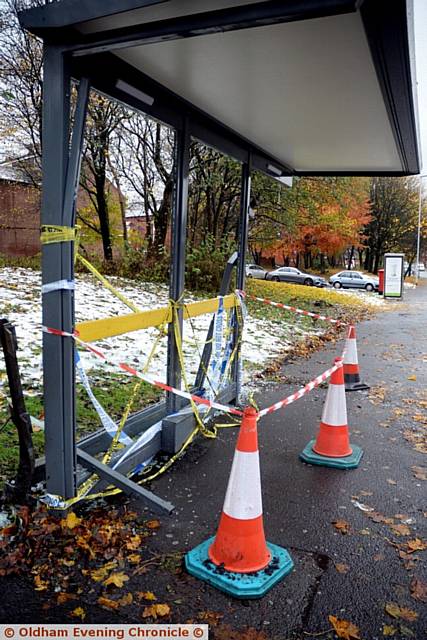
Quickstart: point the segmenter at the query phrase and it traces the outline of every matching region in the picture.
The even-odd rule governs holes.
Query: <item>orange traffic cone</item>
[[[345,390],[347,391],[366,390],[370,388],[368,385],[360,381],[360,373],[359,369],[355,327],[350,325],[348,336],[346,340],[344,356],[344,374]]]
[[[363,454],[362,449],[355,445],[350,445],[346,405],[343,366],[340,366],[331,376],[326,399],[322,415],[319,432],[316,440],[310,441],[299,457],[307,463],[346,469],[357,467]],[[342,358],[335,358],[335,364],[342,363]]]
[[[223,509],[216,538],[209,550],[208,554],[213,563],[217,565],[223,565],[225,570],[245,573],[260,570],[267,566],[271,558],[266,543],[263,524],[261,488],[257,430],[257,414],[253,407],[246,408],[237,443]]]
[[[286,550],[270,543],[266,543],[263,524],[261,487],[257,431],[257,413],[254,408],[249,407],[245,409],[240,429],[222,513],[216,537],[206,541],[188,553],[185,560],[188,571],[193,575],[207,581],[218,588],[239,598],[253,598],[260,597],[293,568],[293,562]]]

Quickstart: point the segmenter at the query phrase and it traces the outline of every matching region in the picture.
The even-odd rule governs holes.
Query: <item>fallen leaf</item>
[[[370,535],[371,533],[369,529],[366,528],[361,530],[358,533],[361,535]]]
[[[98,604],[109,609],[118,609],[120,605],[119,604],[118,602],[101,596],[97,599]]]
[[[407,379],[411,381],[416,381],[417,379],[416,375],[414,374],[410,376],[409,375]]]
[[[120,606],[126,606],[132,604],[133,600],[133,596],[132,593],[128,592],[128,593],[121,597],[117,602],[118,602]]]
[[[223,614],[219,612],[209,611],[204,611],[199,614],[198,615],[199,620],[203,621],[211,626],[216,626],[223,617]]]
[[[153,592],[148,591],[146,592],[139,592],[137,593],[137,597],[140,599],[144,599],[149,601],[153,601],[157,600],[157,598]]]
[[[413,621],[417,619],[418,617],[418,613],[406,607],[402,607],[400,611],[400,618],[401,618],[407,621]]]
[[[164,617],[170,613],[170,609],[169,605],[165,604],[154,604],[144,608],[142,616],[144,618],[151,617],[156,619],[158,617]]]
[[[383,636],[392,636],[396,633],[397,629],[392,626],[388,625],[383,625]]]
[[[423,467],[416,466],[412,466],[413,473],[414,477],[420,480],[427,480],[427,469]]]
[[[66,519],[61,520],[61,525],[70,529],[71,530],[80,525],[82,521],[82,519],[78,518],[74,512],[70,511],[67,515]]]
[[[387,483],[389,483],[391,485],[397,485],[397,482],[395,480],[391,479],[387,479]]]
[[[332,521],[333,526],[334,526],[340,533],[344,535],[348,533],[349,533],[350,527],[349,523],[347,521],[343,520]]]
[[[117,566],[117,561],[112,561],[94,570],[87,572],[93,580],[97,582],[101,581],[105,579],[109,571]]]
[[[150,520],[145,523],[145,526],[150,529],[156,529],[160,527],[160,523],[159,520]]]
[[[339,638],[346,640],[360,640],[359,629],[354,625],[350,622],[345,620],[340,620],[334,616],[330,615],[329,614],[328,618],[333,627],[335,632]]]
[[[411,596],[415,599],[421,602],[427,602],[427,584],[423,582],[417,578],[413,578],[410,585]]]
[[[384,560],[385,557],[384,554],[383,554],[380,553],[373,556],[373,560],[377,562],[377,561],[381,561]]]
[[[418,615],[416,612],[405,607],[401,607],[395,603],[387,603],[385,606],[385,610],[391,617],[404,619],[408,621],[412,621],[417,619]]]
[[[73,600],[77,599],[77,598],[76,594],[73,594],[62,592],[58,594],[57,599],[57,603],[58,605],[63,604],[71,600]]]
[[[407,542],[408,553],[411,553],[415,551],[427,549],[427,543],[422,540],[418,538],[414,539]]]
[[[401,536],[406,536],[411,534],[411,530],[409,528],[406,524],[393,524],[389,526],[391,527],[390,528],[396,535]]]
[[[118,573],[113,573],[102,583],[106,586],[110,585],[114,585],[119,588],[123,587],[125,582],[129,580],[128,576],[122,572],[116,572]]]
[[[141,545],[142,541],[141,537],[138,535],[133,535],[126,543],[126,548],[130,550],[138,550]]]
[[[339,573],[344,574],[348,572],[350,568],[347,564],[341,563],[336,563],[335,566],[336,569]]]
[[[41,579],[40,575],[35,575],[34,580],[35,590],[38,591],[42,591],[47,589],[49,585],[49,582]]]
[[[127,560],[132,564],[136,564],[140,563],[141,559],[141,557],[137,554],[129,554],[131,555],[127,556]]]
[[[83,622],[84,618],[85,620],[86,614],[85,610],[81,607],[78,607],[74,609],[71,614],[73,617],[77,617],[81,619]]]

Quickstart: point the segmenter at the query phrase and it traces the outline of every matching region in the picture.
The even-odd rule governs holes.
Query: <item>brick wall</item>
[[[0,180],[0,253],[10,255],[32,256],[40,252],[39,230],[40,226],[40,192],[29,184]]]

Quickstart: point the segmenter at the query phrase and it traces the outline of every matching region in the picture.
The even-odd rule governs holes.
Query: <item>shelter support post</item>
[[[247,162],[243,163],[242,167],[241,186],[240,214],[239,229],[239,240],[237,272],[237,288],[242,291],[245,289],[245,280],[246,272],[245,267],[248,242],[248,229],[251,183],[251,167],[252,161],[251,154],[249,151]],[[236,385],[236,403],[238,403],[241,391],[241,348],[238,346],[234,367],[234,377]],[[240,340],[236,330],[235,340]],[[243,333],[243,326],[240,326],[240,333]]]
[[[175,182],[172,217],[171,266],[169,294],[172,301],[179,301],[184,291],[185,269],[186,232],[187,222],[188,190],[189,162],[189,149],[190,141],[188,121],[184,116],[182,127],[176,131],[175,146]],[[167,384],[176,388],[181,386],[181,369],[179,361],[178,348],[175,336],[174,327],[175,318],[173,318],[168,330],[167,379]],[[169,392],[167,399],[167,405],[168,413],[174,413],[179,409],[180,405],[179,397]],[[181,336],[183,327],[183,317],[182,310],[178,310],[177,319]]]
[[[69,149],[70,92],[70,78],[68,62],[60,48],[48,45],[44,49],[43,154],[43,168],[42,225],[74,226],[74,205],[79,176],[81,150],[89,84],[87,80],[81,80],[74,121],[71,155]],[[45,429],[46,477],[46,492],[59,495],[67,499],[76,495],[75,399],[74,343],[71,339],[43,333],[43,361]],[[46,284],[63,280],[74,281],[74,242],[56,242],[42,245],[42,283]],[[44,294],[42,304],[44,325],[72,333],[74,326],[74,291],[66,289],[60,289]]]

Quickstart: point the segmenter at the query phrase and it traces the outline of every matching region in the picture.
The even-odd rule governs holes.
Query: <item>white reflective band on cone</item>
[[[358,357],[356,339],[352,338],[347,338],[346,343],[344,359],[344,364],[358,364]]]
[[[259,458],[259,452],[243,452],[236,450],[234,456],[231,472],[227,489],[223,510],[225,514],[233,518],[243,520],[247,520],[256,518],[262,515],[262,503]]]
[[[340,426],[347,425],[347,413],[346,406],[345,389],[344,385],[329,384],[328,390],[321,421],[325,424],[335,426]]]

